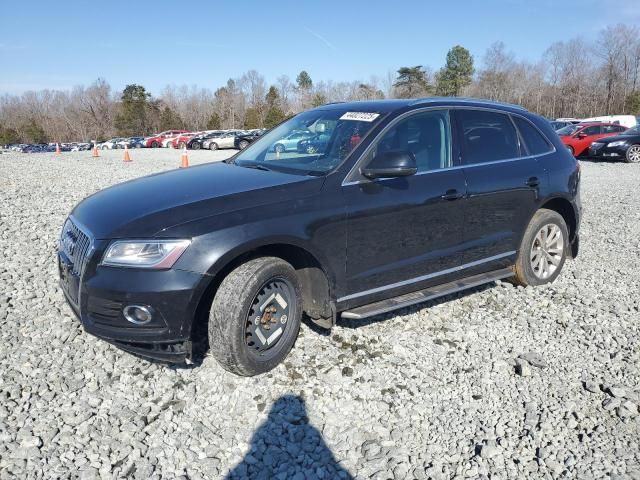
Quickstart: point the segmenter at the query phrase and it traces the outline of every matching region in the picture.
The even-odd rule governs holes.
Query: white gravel
[[[79,200],[99,189],[130,178],[179,166],[179,150],[132,150],[133,164],[122,164],[122,151],[104,152],[96,160],[87,152],[61,154],[0,154],[0,478],[216,478],[222,476],[277,479],[392,478],[640,478],[640,311],[640,165],[583,163],[583,202],[582,249],[578,260],[568,263],[558,282],[546,287],[522,289],[503,283],[366,321],[342,321],[329,335],[305,325],[286,363],[267,375],[244,379],[223,371],[209,356],[196,368],[173,368],[140,360],[82,332],[58,289],[55,257],[57,237],[65,216]],[[231,152],[190,152],[192,164],[222,158]]]

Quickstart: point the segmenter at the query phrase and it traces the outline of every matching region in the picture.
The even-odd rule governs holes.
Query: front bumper
[[[624,160],[626,157],[626,152],[630,145],[625,145],[613,147],[609,147],[608,144],[604,144],[595,142],[588,148],[588,156],[595,159],[620,160]]]
[[[135,355],[167,362],[184,362],[192,356],[191,329],[201,297],[206,286],[206,277],[200,274],[178,270],[149,271],[123,268],[100,267],[89,261],[81,278],[76,279],[78,285],[77,304],[70,293],[68,274],[62,274],[65,260],[63,253],[59,253],[58,259],[61,271],[61,285],[67,301],[87,332]],[[142,305],[148,307],[153,313],[151,321],[143,325],[130,323],[124,316],[123,309],[128,305]]]

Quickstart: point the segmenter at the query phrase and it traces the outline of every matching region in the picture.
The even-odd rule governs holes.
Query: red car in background
[[[176,148],[183,149],[193,137],[202,132],[192,132],[190,133],[186,133],[178,136],[171,140],[169,146],[172,148]]]
[[[187,133],[190,131],[184,130],[168,130],[155,135],[146,139],[145,142],[145,147],[150,148],[159,148],[163,146],[162,144],[163,140],[167,139],[167,138],[179,135],[180,134]]]
[[[587,153],[591,143],[601,138],[619,134],[628,128],[617,124],[594,122],[586,122],[567,126],[557,131],[557,133],[562,141],[576,158],[577,157]]]

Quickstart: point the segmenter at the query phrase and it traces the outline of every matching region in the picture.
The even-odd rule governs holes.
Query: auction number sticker
[[[380,115],[379,113],[363,112],[347,112],[341,116],[339,120],[363,121],[364,122],[373,122]]]

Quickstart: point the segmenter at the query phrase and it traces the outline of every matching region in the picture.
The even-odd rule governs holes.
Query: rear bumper
[[[77,305],[65,291],[65,298],[84,328],[89,333],[133,354],[147,358],[168,362],[184,362],[192,356],[191,329],[198,305],[205,288],[207,279],[203,275],[179,270],[147,271],[120,268],[104,267],[92,268],[88,267],[80,285]],[[151,321],[143,325],[132,323],[125,318],[123,310],[127,305],[141,305],[146,307],[153,313]]]

